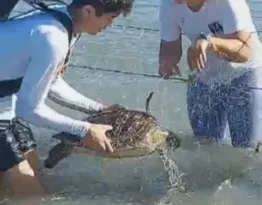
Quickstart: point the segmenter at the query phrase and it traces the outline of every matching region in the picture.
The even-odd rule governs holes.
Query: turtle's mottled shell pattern
[[[118,105],[114,105],[107,109],[99,112],[90,116],[85,120],[91,123],[100,124],[107,124],[112,126],[113,130],[106,132],[107,137],[111,140],[111,143],[114,149],[123,149],[126,147],[135,147],[146,138],[147,133],[158,126],[157,122],[153,116],[145,112],[141,111],[137,111],[125,109],[125,108]]]
[[[112,125],[113,129],[106,132],[107,137],[111,140],[111,144],[115,152],[100,155],[98,151],[95,155],[112,158],[130,157],[143,156],[148,155],[156,150],[156,147],[161,146],[166,144],[169,132],[162,129],[158,124],[155,118],[147,112],[127,109],[119,105],[113,105],[101,111],[97,112],[82,120],[96,124]],[[55,138],[62,141],[50,149],[48,158],[45,161],[45,167],[52,168],[64,158],[68,156],[75,150],[76,152],[89,151],[89,150],[79,146],[79,137],[66,133],[62,132],[52,136]]]

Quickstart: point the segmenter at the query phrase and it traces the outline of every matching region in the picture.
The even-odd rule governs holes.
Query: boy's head
[[[108,26],[112,24],[115,18],[122,14],[125,16],[131,12],[134,0],[73,0],[70,6],[71,11],[73,15],[73,19],[76,31],[80,33],[96,34],[100,32]]]

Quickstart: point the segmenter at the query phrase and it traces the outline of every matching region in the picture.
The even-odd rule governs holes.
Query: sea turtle
[[[112,154],[102,155],[98,153],[94,153],[87,149],[79,146],[79,137],[63,132],[53,135],[53,138],[60,140],[60,142],[50,149],[48,158],[44,162],[45,167],[51,169],[64,158],[73,153],[87,153],[100,156],[100,157],[113,158],[119,158],[136,157],[149,155],[158,150],[162,150],[168,147],[175,149],[180,146],[180,139],[173,132],[163,128],[159,125],[155,117],[152,116],[149,111],[149,105],[153,95],[151,91],[146,101],[146,111],[133,110],[127,109],[118,104],[113,105],[103,110],[91,114],[83,120],[92,123],[112,125],[113,129],[105,133],[111,141],[114,151]]]

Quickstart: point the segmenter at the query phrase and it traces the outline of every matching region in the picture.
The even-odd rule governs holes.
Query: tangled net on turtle
[[[50,168],[54,167],[60,161],[74,152],[79,153],[83,153],[83,152],[109,158],[122,158],[144,156],[149,155],[158,150],[164,149],[167,147],[175,148],[179,147],[180,140],[173,132],[163,128],[159,125],[155,117],[149,113],[149,105],[153,95],[152,91],[146,101],[145,111],[127,109],[121,105],[115,104],[103,110],[91,114],[83,120],[91,123],[111,125],[113,129],[106,132],[106,136],[111,140],[111,144],[115,152],[106,154],[96,153],[85,148],[80,147],[80,142],[79,137],[68,133],[62,132],[51,137],[55,138],[61,141],[49,151],[49,155],[45,162],[45,167]]]

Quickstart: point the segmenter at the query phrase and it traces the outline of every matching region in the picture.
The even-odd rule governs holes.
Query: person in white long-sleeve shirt
[[[59,74],[64,65],[68,52],[74,45],[80,34],[85,33],[95,35],[112,23],[115,18],[122,14],[126,15],[131,11],[133,0],[73,0],[70,5],[52,8],[67,15],[72,22],[73,35],[69,46],[68,31],[62,23],[49,13],[38,10],[8,21],[0,22],[0,113],[0,173],[4,179],[10,183],[15,194],[39,193],[43,190],[36,177],[37,161],[36,143],[28,123],[36,126],[64,132],[68,132],[76,136],[80,141],[83,147],[98,151],[113,152],[112,146],[104,133],[108,130],[113,128],[108,125],[101,125],[93,124],[70,118],[57,112],[48,106],[45,101],[47,97],[67,107],[85,112],[103,109],[104,105],[88,98],[78,92],[68,85]]]

